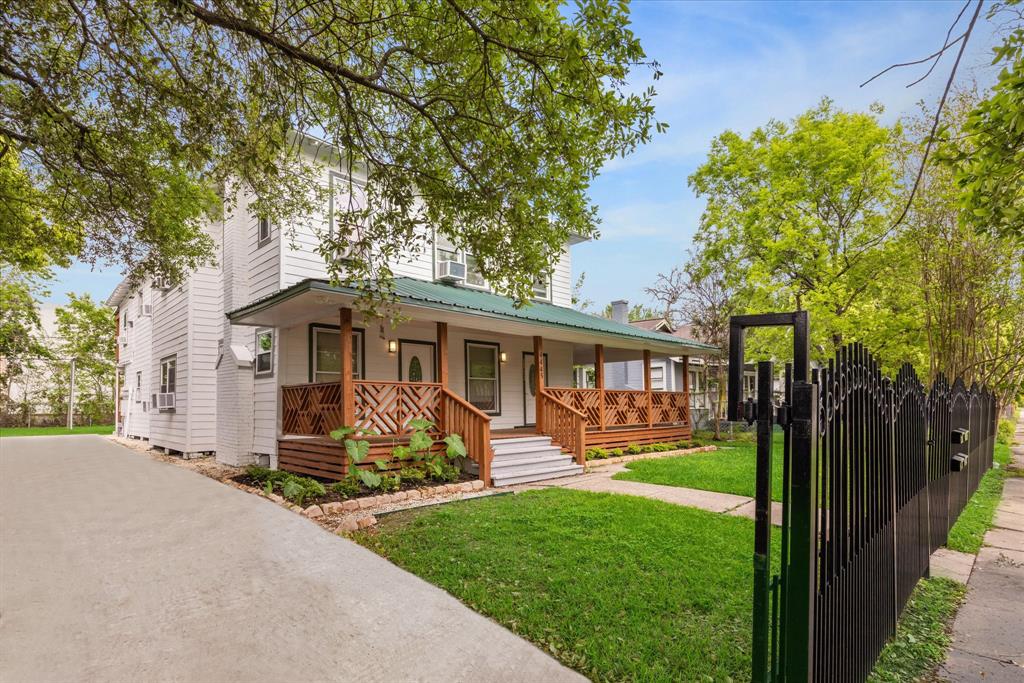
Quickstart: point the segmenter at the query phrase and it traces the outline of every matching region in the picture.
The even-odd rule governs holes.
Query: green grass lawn
[[[728,493],[753,497],[755,493],[756,455],[756,444],[752,442],[712,442],[720,450],[676,457],[634,461],[626,465],[627,471],[617,474],[613,478]],[[781,501],[782,485],[782,432],[776,432],[774,440],[772,477],[773,500]]]
[[[378,530],[356,534],[356,540],[400,566],[443,588],[466,604],[540,646],[567,665],[596,680],[749,680],[751,636],[753,525],[751,521],[636,497],[555,489],[460,502],[381,517]]]
[[[0,428],[0,437],[29,436],[45,436],[79,434],[112,434],[114,429],[112,425],[94,425],[90,426],[82,426],[74,427],[71,431],[64,427],[24,427]]]
[[[991,528],[995,512],[1001,498],[1007,466],[1010,462],[1011,454],[1009,445],[997,443],[994,450],[994,461],[1000,465],[988,471],[982,478],[977,491],[968,501],[964,509],[949,533],[947,547],[953,550],[974,554],[980,550],[985,533]]]
[[[941,578],[923,579],[916,587],[907,606],[899,620],[896,633],[883,650],[868,681],[901,683],[905,681],[932,680],[931,675],[944,660],[951,640],[950,632],[951,624],[966,593],[966,587],[952,580]]]

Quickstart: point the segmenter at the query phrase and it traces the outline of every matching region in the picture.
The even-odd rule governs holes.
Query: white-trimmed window
[[[665,368],[662,366],[653,366],[650,368],[651,390],[661,391],[665,389],[665,381],[664,374]]]
[[[272,234],[272,223],[269,217],[260,217],[258,223],[258,247],[262,247],[270,241]]]
[[[339,382],[341,365],[340,350],[340,333],[336,327],[326,326],[312,326],[311,331],[310,345],[311,355],[310,378],[312,382]],[[353,329],[352,342],[353,364],[353,379],[362,379],[364,330]]]
[[[144,302],[141,290],[137,296],[137,316],[141,317],[143,314],[144,306]]]
[[[269,376],[273,374],[273,366],[274,334],[272,329],[262,329],[256,331],[255,342],[255,372],[256,376]]]
[[[533,298],[536,300],[547,301],[551,301],[551,276],[545,274],[536,278],[533,284]]]
[[[488,288],[487,283],[480,271],[476,257],[456,248],[447,237],[435,231],[435,277],[440,277],[440,263],[444,261],[455,261],[466,265],[466,285],[478,288]]]
[[[497,343],[477,342],[467,341],[465,350],[466,362],[466,398],[473,405],[485,413],[496,415],[500,414],[500,376],[499,369],[500,347]]]
[[[137,371],[136,374],[136,403],[141,402],[142,375],[142,371]]]
[[[160,393],[176,393],[176,356],[171,356],[161,359],[160,372]]]

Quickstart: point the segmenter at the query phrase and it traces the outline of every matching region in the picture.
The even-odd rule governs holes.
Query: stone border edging
[[[654,452],[616,456],[608,458],[587,460],[587,469],[607,465],[632,462],[638,460],[663,458],[705,452],[719,451],[719,447],[714,445],[707,445],[698,447],[668,451]]]

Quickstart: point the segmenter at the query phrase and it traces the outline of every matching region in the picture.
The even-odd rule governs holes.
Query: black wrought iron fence
[[[756,404],[736,394],[730,395],[730,418],[758,422],[758,481],[756,501],[754,643],[752,670],[754,680],[865,681],[918,581],[929,573],[930,554],[947,541],[948,533],[992,463],[997,421],[996,399],[986,389],[939,377],[927,392],[911,366],[902,367],[894,379],[885,377],[867,349],[857,343],[840,349],[826,367],[809,372],[806,313],[734,317],[729,366],[742,367],[744,328],[755,326],[793,325],[795,368],[787,367],[785,401],[776,406],[763,394]],[[784,428],[781,558],[779,575],[770,575],[771,430],[775,423]],[[774,375],[772,363],[758,364],[759,385]]]

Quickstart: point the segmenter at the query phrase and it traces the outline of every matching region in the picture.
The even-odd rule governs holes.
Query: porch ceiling
[[[545,338],[583,345],[604,344],[609,347],[626,350],[648,349],[659,355],[670,356],[693,355],[718,355],[719,350],[711,346],[622,324],[567,308],[539,302],[517,309],[512,300],[489,292],[406,278],[395,278],[395,292],[400,312],[411,319],[444,322],[456,326],[522,336],[540,335]],[[358,293],[353,288],[333,286],[320,280],[305,280],[271,296],[226,314],[234,324],[274,327],[285,327],[335,316],[339,307],[351,305]]]

